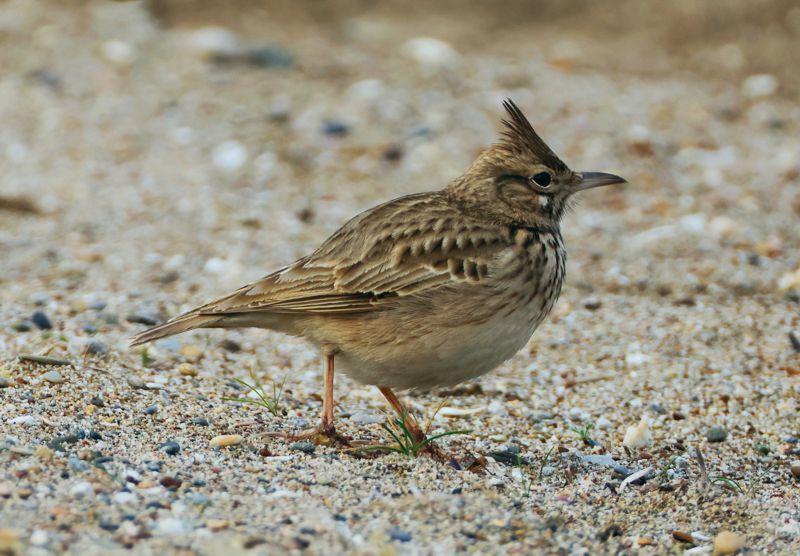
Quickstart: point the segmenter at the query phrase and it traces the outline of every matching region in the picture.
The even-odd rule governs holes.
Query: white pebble
[[[643,415],[638,425],[630,427],[628,427],[623,440],[623,445],[631,450],[642,448],[650,444],[651,440],[651,434],[648,420],[646,416]]]
[[[749,76],[745,79],[742,85],[742,91],[744,95],[750,98],[754,98],[772,95],[777,91],[779,84],[777,78],[769,74],[758,74]]]
[[[449,44],[441,40],[429,37],[416,37],[405,42],[402,48],[403,53],[416,61],[422,66],[431,69],[440,69],[448,66],[452,67],[460,65],[461,59],[461,55]]]
[[[570,419],[574,421],[578,421],[582,419],[583,411],[579,408],[571,408],[568,413]]]
[[[225,273],[231,266],[231,262],[227,260],[215,257],[212,257],[205,262],[204,268],[204,272],[217,275]]]
[[[214,149],[212,155],[212,163],[219,169],[228,172],[234,172],[242,167],[247,160],[248,156],[246,148],[239,142],[235,140],[230,140],[217,145]]]
[[[94,492],[94,488],[92,484],[86,481],[82,481],[74,485],[70,490],[70,494],[76,498],[80,499],[87,498],[93,496]]]
[[[166,535],[170,535],[181,534],[189,531],[190,527],[183,521],[175,518],[165,518],[155,522],[154,531],[159,534]]]
[[[188,46],[198,55],[202,58],[209,58],[220,55],[235,55],[241,51],[242,43],[240,39],[236,34],[229,30],[221,27],[215,27],[211,26],[198,29],[191,33],[188,38]]]
[[[37,419],[31,415],[21,415],[23,416],[16,417],[10,420],[9,424],[15,425],[32,426],[38,423]]]
[[[35,529],[32,533],[29,541],[32,546],[37,546],[41,547],[47,545],[49,541],[49,536],[46,530],[39,529]]]
[[[67,380],[57,371],[53,370],[46,373],[42,375],[42,379],[47,382],[54,384],[60,384],[65,382]]]
[[[135,494],[131,492],[122,491],[118,492],[112,496],[112,503],[123,505],[135,502],[137,498]]]
[[[597,420],[595,425],[597,429],[602,430],[606,430],[610,428],[612,424],[608,419],[604,417],[601,417]]]
[[[438,415],[452,418],[465,417],[478,415],[487,411],[486,405],[473,408],[444,407],[439,411]]]
[[[385,93],[385,87],[383,82],[379,79],[366,79],[355,83],[348,88],[347,92],[347,96],[352,97],[357,100],[363,101],[368,100],[372,101],[382,99]]]
[[[108,61],[121,66],[131,65],[135,59],[135,48],[129,43],[118,40],[110,40],[103,43],[101,50],[104,58]]]

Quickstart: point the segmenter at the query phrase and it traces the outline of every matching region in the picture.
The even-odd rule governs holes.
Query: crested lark
[[[424,389],[455,384],[483,374],[510,358],[527,343],[558,298],[564,277],[566,253],[559,226],[571,196],[578,191],[626,181],[613,174],[572,171],[549,149],[514,103],[508,99],[501,141],[485,150],[462,175],[440,191],[409,195],[381,204],[356,216],[339,229],[313,253],[234,292],[136,335],[131,342],[135,345],[198,328],[258,327],[306,337],[320,348],[325,358],[323,413],[320,427],[304,436],[322,433],[335,439],[333,389],[334,365],[360,383],[376,385],[418,438],[425,437],[413,419],[408,416],[392,390]]]

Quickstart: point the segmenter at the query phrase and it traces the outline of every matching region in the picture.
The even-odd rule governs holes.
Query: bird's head
[[[574,172],[545,144],[513,101],[508,99],[502,103],[508,114],[508,119],[504,119],[501,141],[493,145],[479,156],[465,174],[451,185],[450,189],[456,197],[478,201],[492,218],[498,218],[519,224],[557,226],[567,207],[570,197],[580,191],[607,185],[625,183],[624,179],[616,175],[598,172]]]

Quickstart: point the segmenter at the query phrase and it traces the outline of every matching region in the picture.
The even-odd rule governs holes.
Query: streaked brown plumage
[[[351,219],[310,255],[236,291],[135,336],[133,345],[198,328],[260,327],[306,337],[321,348],[326,357],[326,383],[322,431],[333,435],[333,364],[361,383],[377,385],[399,412],[402,408],[390,389],[423,389],[454,384],[490,371],[522,348],[557,300],[564,276],[566,254],[559,226],[570,196],[580,190],[625,181],[611,174],[572,172],[544,143],[510,99],[503,104],[510,118],[504,121],[502,140],[482,153],[464,174],[440,191],[405,196],[374,207]]]

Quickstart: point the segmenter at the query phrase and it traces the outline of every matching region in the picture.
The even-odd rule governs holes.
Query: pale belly
[[[409,389],[425,391],[436,387],[451,386],[487,373],[510,358],[526,345],[539,322],[532,322],[526,310],[522,309],[507,317],[495,319],[478,326],[468,326],[431,331],[424,337],[379,350],[353,350],[343,351],[335,358],[336,370],[340,370],[358,382],[404,390]]]

